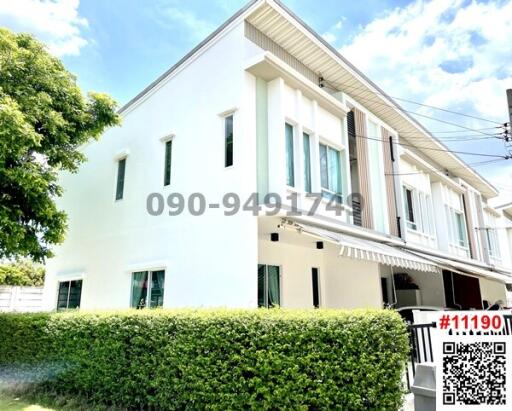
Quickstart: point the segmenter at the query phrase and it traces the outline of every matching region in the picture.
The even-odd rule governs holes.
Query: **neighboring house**
[[[260,0],[251,2],[120,110],[124,125],[108,130],[102,138],[82,148],[88,160],[76,174],[65,174],[60,178],[65,191],[60,203],[70,219],[66,242],[55,250],[56,257],[48,262],[45,289],[45,308],[96,308],[216,306],[237,307],[279,306],[286,307],[382,307],[384,302],[399,305],[415,304],[475,308],[506,298],[505,284],[510,281],[510,254],[486,228],[499,212],[487,206],[487,200],[499,194],[494,187],[449,151],[389,97],[278,1]],[[416,148],[413,136],[422,136],[422,144]],[[309,211],[309,215],[297,215],[296,209]],[[321,199],[308,193],[321,193]]]

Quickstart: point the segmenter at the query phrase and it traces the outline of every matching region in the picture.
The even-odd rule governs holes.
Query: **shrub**
[[[43,266],[32,262],[29,260],[18,260],[20,261],[0,265],[0,285],[23,286],[42,286],[44,282],[45,270]]]
[[[78,312],[0,315],[0,374],[5,382],[13,382],[57,395],[82,398],[91,404],[101,404],[115,408],[170,410],[193,409],[290,409],[399,410],[403,393],[401,379],[408,351],[406,328],[400,317],[392,311],[376,310],[339,311],[335,310],[294,311],[276,310],[150,310],[115,312]]]

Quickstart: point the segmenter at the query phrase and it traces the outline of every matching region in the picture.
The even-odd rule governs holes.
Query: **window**
[[[488,244],[489,254],[492,257],[496,258],[500,258],[500,253],[499,246],[496,229],[494,228],[486,228],[486,232]]]
[[[225,167],[229,167],[233,165],[233,115],[228,115],[230,116],[225,117],[224,121],[225,125]]]
[[[172,140],[169,140],[165,142],[165,150],[164,171],[164,186],[166,186],[170,185],[171,181],[171,174],[172,152]]]
[[[76,280],[72,281],[59,282],[59,286],[57,306],[57,310],[68,309],[72,309],[79,308],[81,299],[82,280]]]
[[[454,220],[456,225],[455,229],[457,244],[463,247],[467,246],[466,235],[466,231],[463,213],[453,210],[454,214]]]
[[[295,187],[295,181],[294,158],[294,127],[286,122],[285,127],[286,151],[286,166],[287,174],[286,179],[287,185],[291,187]]]
[[[313,300],[313,304],[314,308],[319,308],[320,306],[319,282],[319,275],[318,268],[312,268],[312,282]]]
[[[341,186],[341,178],[340,155],[339,151],[323,144],[319,144],[320,160],[320,166],[321,180],[322,196],[339,203],[342,203]]]
[[[124,158],[118,161],[117,183],[116,186],[116,200],[119,200],[123,198],[124,190],[125,174],[126,162],[126,158]]]
[[[404,198],[405,212],[407,227],[417,231],[417,225],[415,221],[413,194],[413,190],[410,189],[404,186],[403,189]]]
[[[313,192],[312,191],[311,178],[311,168],[310,141],[310,137],[307,133],[303,133],[303,143],[304,165],[304,190],[309,193]]]
[[[280,306],[280,268],[277,266],[258,265],[258,307],[267,307],[267,308]]]
[[[137,309],[163,307],[165,275],[165,270],[160,270],[158,271],[148,271],[134,272],[132,275],[132,284],[131,307]]]

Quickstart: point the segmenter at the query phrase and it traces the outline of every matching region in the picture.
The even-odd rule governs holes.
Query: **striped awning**
[[[440,273],[440,268],[436,263],[403,250],[381,243],[348,235],[301,223],[293,223],[298,230],[328,241],[336,243],[340,245],[339,255],[350,258],[370,261],[401,268],[429,272]]]
[[[475,266],[475,265],[437,256],[432,256],[421,252],[411,251],[413,253],[418,256],[429,260],[438,265],[440,268],[460,273],[465,275],[467,274],[499,281],[506,283],[512,283],[512,277],[511,273],[498,270],[493,271],[493,270]]]

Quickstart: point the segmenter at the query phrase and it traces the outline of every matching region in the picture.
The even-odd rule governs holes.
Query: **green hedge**
[[[403,393],[401,376],[406,362],[408,344],[405,324],[395,312],[380,310],[345,311],[329,310],[291,311],[275,309],[271,310],[150,310],[98,313],[0,314],[0,378],[7,382],[62,396],[81,398],[91,404],[100,404],[117,408],[169,410],[196,409],[236,410],[241,409],[290,409],[399,410]]]

